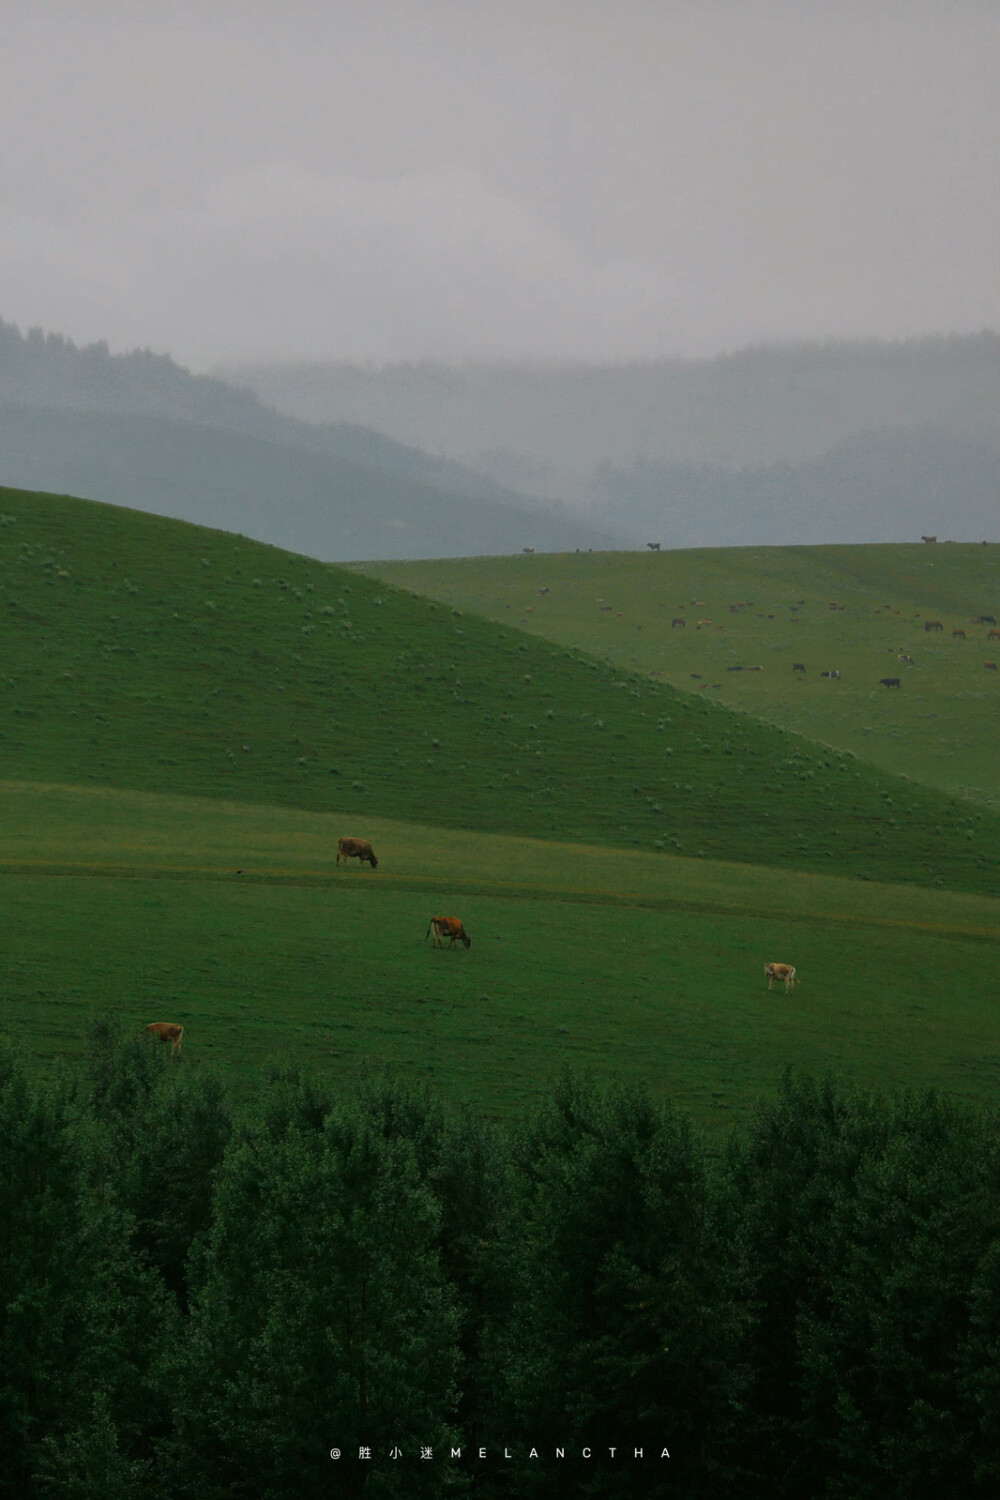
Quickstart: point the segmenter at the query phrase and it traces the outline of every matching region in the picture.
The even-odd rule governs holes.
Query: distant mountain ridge
[[[891,343],[864,341],[749,348],[717,358],[603,364],[475,363],[451,367],[431,362],[366,367],[339,363],[274,362],[224,367],[225,378],[240,382],[283,411],[314,421],[338,419],[369,423],[397,438],[471,461],[507,452],[568,469],[573,455],[581,473],[602,460],[625,464],[640,456],[681,464],[714,463],[734,468],[818,458],[836,444],[863,431],[937,424],[959,436],[1000,446],[1000,333],[930,337]]]
[[[844,440],[818,459],[732,470],[716,465],[673,465],[638,459],[630,465],[601,464],[594,470],[592,512],[627,533],[636,544],[653,537],[671,548],[711,546],[722,528],[729,546],[823,544],[847,540],[856,544],[918,539],[924,532],[961,541],[997,540],[1000,533],[1000,450],[929,424],[917,428],[863,433]]]
[[[11,485],[77,494],[234,530],[332,561],[382,556],[453,556],[487,551],[556,550],[615,545],[622,538],[543,502],[537,502],[446,458],[436,458],[355,423],[311,424],[268,409],[255,394],[211,377],[192,375],[166,356],[144,351],[112,356],[104,343],[80,348],[60,336],[33,330],[26,335],[0,320],[0,481]]]
[[[438,449],[517,488],[572,501],[580,513],[626,531],[633,542],[662,521],[664,545],[738,545],[743,543],[903,540],[917,528],[996,537],[1000,498],[995,456],[1000,452],[1000,334],[751,348],[713,359],[597,365],[477,364],[449,367],[429,363],[376,366],[267,363],[228,371],[285,412],[317,420],[332,412],[376,425],[399,439]]]

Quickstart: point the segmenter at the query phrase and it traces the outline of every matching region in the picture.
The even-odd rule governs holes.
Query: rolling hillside
[[[1000,818],[852,759],[585,655],[350,573],[248,541],[121,509],[66,498],[2,491],[0,495],[0,590],[4,619],[3,776],[164,791],[432,821],[438,825],[616,845],[991,892],[998,890]]]
[[[1000,661],[1000,640],[989,641],[990,626],[972,623],[983,614],[1000,619],[1000,550],[994,546],[905,546],[721,549],[561,558],[472,559],[445,564],[430,562],[377,566],[379,576],[469,610],[699,693],[768,722],[995,809],[1000,808],[1000,758],[996,753],[1000,673],[984,668],[984,661]],[[900,689],[886,690],[879,679],[899,676]],[[940,619],[942,632],[925,632],[925,621]],[[820,676],[839,669],[839,681]]]
[[[0,682],[0,878],[6,915],[0,966],[1,1027],[41,1067],[81,1055],[89,1015],[109,1010],[130,1027],[166,1017],[185,1025],[184,1066],[212,1063],[241,1090],[277,1054],[346,1084],[365,1066],[400,1070],[445,1098],[503,1116],[536,1098],[563,1064],[610,1080],[643,1082],[718,1133],[772,1092],[786,1063],[836,1071],[867,1086],[937,1086],[970,1101],[993,1097],[1000,1072],[995,996],[1000,948],[1000,818],[610,662],[363,576],[229,535],[89,501],[8,491],[0,492],[0,601],[5,669]],[[435,951],[424,939],[431,912],[460,912],[474,940],[470,951]],[[380,855],[377,873],[335,865],[336,838],[367,835]],[[796,990],[767,992],[761,965],[776,957],[797,964]],[[637,559],[582,556],[563,565],[618,567]]]

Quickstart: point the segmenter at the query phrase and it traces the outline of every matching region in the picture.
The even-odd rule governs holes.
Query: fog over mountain
[[[54,486],[239,527],[334,558],[638,542],[650,526],[675,540],[887,538],[922,528],[977,534],[990,521],[997,384],[997,255],[1000,232],[1000,40],[994,0],[536,0],[525,6],[486,1],[182,0],[166,8],[118,0],[6,0],[0,54],[0,128],[12,148],[0,157],[0,316],[9,321],[0,354],[0,480]]]
[[[515,552],[528,545],[540,551],[621,545],[625,533],[594,525],[550,503],[532,502],[486,477],[351,424],[308,424],[266,409],[251,393],[187,372],[168,358],[144,352],[112,357],[104,344],[77,348],[71,341],[36,330],[27,336],[0,321],[0,483],[102,500],[226,529],[332,561]]]
[[[267,368],[243,372],[265,395],[186,371],[168,358],[140,351],[124,356],[0,322],[0,483],[77,494],[229,529],[331,560],[616,547],[656,540],[666,546],[902,540],[929,531],[965,539],[996,538],[1000,513],[1000,338],[993,335],[912,342],[748,351],[734,359],[626,366],[514,367]],[[448,453],[429,453],[353,419],[365,417]],[[351,421],[305,421],[295,410],[328,417],[345,412]]]
[[[905,540],[926,531],[977,540],[997,537],[1000,519],[1000,335],[759,348],[712,360],[639,362],[622,365],[390,365],[272,364],[229,371],[285,412],[318,420],[337,412],[473,466],[510,485],[571,501],[578,515],[618,530],[637,543],[654,538],[669,546]]]

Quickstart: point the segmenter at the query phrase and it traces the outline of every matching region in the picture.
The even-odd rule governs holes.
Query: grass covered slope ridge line
[[[728,710],[648,681],[586,656],[359,575],[227,534],[94,502],[1,490],[0,611],[4,633],[0,775],[12,779],[98,784],[342,812],[356,834],[369,814],[433,824],[678,853],[994,893],[1000,885],[1000,817]]]
[[[1000,648],[989,632],[1000,616],[1000,546],[963,544],[928,546],[918,542],[874,545],[750,547],[428,560],[365,564],[364,571],[391,583],[615,662],[806,737],[848,751],[877,766],[1000,811],[1000,761],[996,743],[1000,698],[1000,674],[984,664],[1000,660]],[[901,677],[900,690],[888,691],[880,679]]]

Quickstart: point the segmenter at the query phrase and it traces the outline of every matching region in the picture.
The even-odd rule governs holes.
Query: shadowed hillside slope
[[[0,491],[0,618],[4,623],[2,775],[10,779],[79,782],[355,812],[360,833],[367,813],[442,825],[593,842],[996,892],[1000,867],[1000,819],[962,803],[597,660],[352,573],[229,535],[71,498]]]

